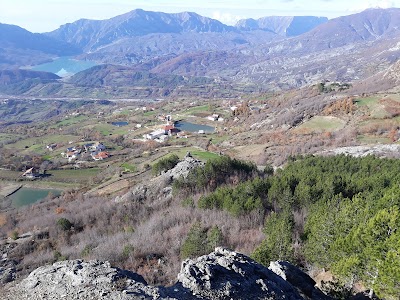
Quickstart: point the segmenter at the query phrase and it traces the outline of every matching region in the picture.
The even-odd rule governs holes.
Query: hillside
[[[240,21],[235,27],[225,25],[218,21],[189,12],[173,14],[137,10],[106,20],[90,20],[84,19],[65,25],[54,31],[46,34],[46,38],[59,40],[50,50],[57,54],[57,43],[73,45],[84,52],[78,58],[82,60],[91,60],[102,63],[127,66],[137,71],[155,74],[171,74],[181,76],[208,77],[243,86],[248,84],[262,86],[262,90],[284,90],[301,87],[324,80],[347,82],[353,82],[368,78],[386,69],[400,57],[400,50],[398,46],[400,9],[370,9],[360,13],[329,20],[317,17],[265,17],[258,20],[249,19]],[[39,56],[48,58],[47,54],[35,53],[30,59]],[[11,53],[11,48],[4,53]]]
[[[93,67],[62,80],[56,75],[52,73],[22,70],[0,72],[0,93],[4,95],[10,95],[26,97],[53,98],[74,98],[81,99],[86,97],[98,99],[107,98],[119,99],[136,98],[172,98],[193,97],[208,98],[212,97],[231,98],[250,93],[258,92],[259,88],[253,85],[242,86],[223,80],[219,80],[209,77],[174,75],[144,71],[139,68],[135,68],[105,64]]]
[[[227,26],[218,21],[209,18],[203,17],[195,13],[187,12],[175,14],[169,14],[158,12],[145,11],[140,9],[137,9],[125,14],[106,20],[91,20],[83,19],[70,24],[63,25],[58,29],[46,34],[50,37],[76,45],[86,51],[93,51],[108,45],[112,44],[121,39],[132,38],[134,37],[160,33],[165,34],[176,34],[196,32],[196,33],[215,32],[221,33],[237,31],[234,27]]]
[[[0,67],[19,66],[23,65],[36,64],[40,62],[48,60],[52,57],[57,56],[66,56],[79,54],[80,52],[77,48],[65,42],[56,40],[42,34],[32,33],[20,27],[14,25],[2,24],[0,22]]]
[[[44,297],[56,298],[64,295],[70,299],[91,299],[93,294],[107,295],[107,299],[151,299],[155,300],[180,299],[194,300],[205,299],[224,299],[228,297],[232,299],[266,299],[271,297],[279,299],[303,300],[307,299],[330,300],[317,288],[312,287],[315,283],[308,275],[289,263],[285,262],[272,262],[269,268],[258,264],[248,257],[239,253],[219,247],[213,252],[196,259],[189,260],[184,263],[178,276],[178,281],[173,287],[157,287],[147,284],[143,277],[133,272],[112,267],[109,262],[91,261],[87,262],[79,260],[62,262],[35,270],[18,286],[12,289],[5,299],[19,300],[28,295],[34,295],[32,299],[40,299]],[[54,284],[48,284],[49,278],[53,279]],[[204,278],[201,274],[207,274]],[[222,292],[224,297],[219,296]]]
[[[247,19],[239,20],[235,26],[236,27],[241,30],[263,30],[270,31],[282,36],[287,37],[291,37],[300,35],[307,32],[324,23],[328,21],[328,18],[324,17],[304,16],[280,17],[282,16],[273,16],[269,17],[265,17],[257,19]]]

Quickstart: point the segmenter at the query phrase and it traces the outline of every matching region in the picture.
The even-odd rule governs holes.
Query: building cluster
[[[66,151],[61,153],[62,157],[67,158],[69,162],[71,162],[81,157],[83,153],[89,153],[93,160],[102,160],[107,158],[111,155],[109,153],[105,151],[106,149],[105,145],[103,143],[99,142],[93,142],[95,143],[90,143],[82,145],[74,146],[67,148]]]
[[[164,142],[174,135],[178,135],[180,132],[179,128],[175,128],[175,127],[173,123],[171,124],[167,123],[167,124],[162,126],[162,128],[160,128],[147,134],[143,135],[144,139],[149,140],[153,140],[157,142]]]
[[[222,122],[225,120],[218,114],[214,114],[212,115],[207,117],[208,120],[213,121],[217,121]]]

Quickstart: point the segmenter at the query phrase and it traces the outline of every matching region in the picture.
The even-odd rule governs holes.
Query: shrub
[[[152,166],[152,171],[153,175],[157,175],[164,171],[170,170],[171,169],[176,166],[176,165],[179,161],[179,157],[175,154],[173,154],[161,159]]]
[[[69,230],[73,227],[73,223],[71,223],[68,219],[64,218],[61,218],[57,220],[57,226],[64,231],[68,231]]]
[[[217,226],[213,226],[212,228],[208,230],[202,227],[200,223],[196,222],[191,228],[181,248],[181,257],[182,259],[190,257],[194,257],[206,254],[214,250],[214,248],[218,246],[222,243],[223,237],[222,232]]]

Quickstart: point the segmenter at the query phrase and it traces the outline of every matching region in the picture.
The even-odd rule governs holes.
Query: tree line
[[[290,261],[302,266],[311,265],[328,268],[345,283],[350,284],[361,281],[380,296],[390,299],[399,295],[400,287],[400,161],[392,159],[380,159],[373,156],[358,158],[341,155],[332,157],[319,157],[309,156],[292,158],[285,168],[277,171],[273,176],[252,173],[251,179],[245,181],[246,176],[241,177],[243,181],[235,186],[219,184],[228,182],[222,178],[235,172],[255,170],[250,168],[233,168],[228,173],[224,173],[224,166],[233,160],[221,158],[221,166],[212,169],[213,162],[206,168],[195,171],[185,180],[179,180],[175,187],[193,190],[200,187],[210,186],[215,180],[219,186],[200,198],[196,204],[199,209],[224,210],[236,216],[243,215],[256,211],[265,215],[264,231],[266,238],[253,253],[253,257],[261,263],[268,264],[270,260],[282,259]],[[241,165],[236,162],[235,166]]]

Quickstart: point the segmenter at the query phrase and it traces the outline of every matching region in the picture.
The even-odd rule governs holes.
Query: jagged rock
[[[15,278],[16,269],[15,266],[10,266],[12,267],[0,267],[0,283],[3,284],[13,281]]]
[[[170,186],[173,180],[178,178],[182,176],[185,177],[189,174],[190,170],[204,165],[204,163],[192,157],[191,157],[190,153],[173,168],[152,179],[145,184],[138,185],[133,189],[129,191],[125,194],[121,196],[117,196],[115,199],[115,202],[119,202],[132,201],[142,202],[149,198],[153,198],[162,196],[167,200],[171,198],[172,194],[172,189]]]
[[[275,261],[270,263],[269,269],[281,277],[288,282],[294,287],[298,290],[301,295],[306,298],[316,300],[327,300],[332,299],[325,295],[322,291],[315,287],[316,283],[312,278],[298,268],[294,266],[288,262],[284,261]]]
[[[203,256],[193,260],[187,260],[182,263],[181,271],[178,276],[178,280],[195,295],[197,295],[202,299],[303,299],[294,287],[273,272],[244,255],[239,253],[222,248],[216,248],[214,252],[208,255]]]
[[[192,169],[203,166],[204,164],[203,162],[192,157],[190,153],[188,152],[182,161],[181,161],[173,168],[162,174],[161,176],[168,177],[170,177],[172,181],[173,180],[178,178],[182,176],[186,177]]]
[[[109,262],[75,260],[58,262],[51,265],[38,268],[17,285],[9,289],[7,294],[1,295],[1,299],[10,300],[30,299],[34,300],[45,299],[53,300],[66,299],[72,300],[79,299],[105,299],[134,300],[138,299],[167,300],[179,299],[192,300],[207,299],[205,300],[275,299],[296,300],[305,299],[293,285],[267,268],[257,263],[245,255],[222,248],[217,248],[210,254],[194,259],[189,259],[183,262],[181,270],[178,276],[178,281],[173,287],[155,287],[147,284],[141,276],[132,272],[111,267]],[[280,269],[287,279],[292,277],[291,272],[295,272],[294,278],[305,279],[307,287],[311,282],[307,276],[295,267],[290,265],[286,269],[286,265],[280,262]],[[295,280],[296,284],[301,281]]]
[[[25,279],[19,284],[18,288],[13,290],[6,299],[58,299],[62,298],[67,299],[153,299],[152,295],[157,291],[157,288],[149,287],[141,276],[135,273],[111,267],[109,262],[73,260],[54,263],[53,265],[41,267],[35,270]],[[130,296],[127,290],[127,286],[134,286],[136,298]]]

